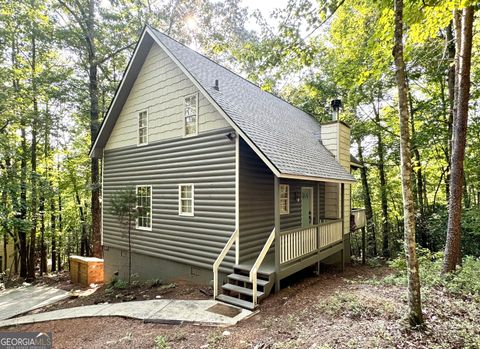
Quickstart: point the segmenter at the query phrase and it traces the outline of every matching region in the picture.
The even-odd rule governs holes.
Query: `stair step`
[[[247,274],[249,273],[252,267],[249,265],[234,265],[234,274],[236,270],[241,271]],[[270,271],[268,271],[260,269],[260,270],[257,271],[257,275],[260,277],[269,278],[270,276],[271,275],[275,273],[275,271],[274,270]]]
[[[241,294],[249,296],[253,296],[253,290],[251,289],[227,283],[228,284],[223,285],[222,288],[223,289],[229,291],[235,292]],[[257,297],[259,298],[264,295],[264,293],[260,291],[257,291]]]
[[[228,275],[228,279],[234,280],[242,282],[251,283],[249,277],[247,276],[242,275],[233,273],[233,274]],[[269,281],[260,279],[257,279],[257,285],[260,286],[264,287],[264,286],[268,285]]]
[[[233,297],[223,294],[221,294],[217,296],[217,300],[230,304],[241,307],[246,309],[253,310],[254,308],[253,303],[248,301],[243,300]]]

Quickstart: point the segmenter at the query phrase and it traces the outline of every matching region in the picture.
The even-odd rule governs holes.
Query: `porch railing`
[[[228,252],[231,248],[235,241],[238,246],[238,241],[239,233],[238,229],[236,229],[231,236],[215,261],[213,265],[213,289],[214,299],[216,299],[218,295],[218,271],[221,264]],[[236,255],[236,262],[238,260],[238,256]],[[238,251],[238,249],[236,249],[236,253],[237,255]]]
[[[332,221],[321,223],[317,225],[304,228],[299,228],[286,231],[280,233],[280,264],[288,263],[305,257],[343,239],[342,228],[342,220],[335,220]]]
[[[285,263],[294,260],[311,253],[317,250],[318,242],[317,225],[312,227],[304,228],[286,231],[280,233],[280,263]]]
[[[323,223],[318,226],[319,240],[319,249],[323,248],[331,244],[339,241],[343,239],[342,224],[342,220],[335,220],[335,221]]]

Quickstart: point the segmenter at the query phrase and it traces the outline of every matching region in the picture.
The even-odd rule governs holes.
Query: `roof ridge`
[[[196,54],[208,60],[216,65],[240,78],[253,86],[257,88],[261,91],[266,93],[276,98],[292,107],[293,107],[311,117],[316,121],[320,123],[316,118],[316,117],[305,111],[299,107],[287,101],[281,97],[271,92],[264,90],[258,85],[251,81],[243,77],[237,73],[231,70],[217,62],[216,62],[211,58],[191,48],[159,30],[148,25],[150,29],[151,29],[172,40],[178,44],[182,46]]]

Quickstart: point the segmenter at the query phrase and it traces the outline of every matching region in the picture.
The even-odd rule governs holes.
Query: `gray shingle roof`
[[[218,105],[281,173],[296,176],[304,176],[343,181],[354,181],[353,177],[337,162],[333,156],[320,142],[320,132],[321,126],[313,117],[283,100],[267,92],[236,74],[158,31],[152,30],[158,39],[206,91]],[[219,91],[214,88],[215,80],[219,81]]]

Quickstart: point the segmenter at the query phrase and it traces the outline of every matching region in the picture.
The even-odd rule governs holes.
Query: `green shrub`
[[[128,288],[128,282],[125,280],[118,278],[113,278],[108,288],[108,289],[115,290],[123,290]]]
[[[468,256],[463,259],[463,265],[454,272],[447,275],[442,275],[442,271],[444,252],[432,252],[427,249],[418,249],[418,258],[420,271],[420,275],[422,286],[433,287],[441,287],[452,293],[467,295],[480,295],[480,259],[474,257]],[[394,269],[395,273],[384,278],[383,281],[386,283],[396,285],[406,285],[407,281],[406,270],[406,263],[404,255],[389,262],[390,267]]]
[[[162,285],[163,283],[161,279],[156,278],[156,279],[147,280],[146,283],[148,286],[152,288],[157,287]]]
[[[445,245],[446,229],[448,221],[448,212],[446,206],[437,206],[422,219],[422,225],[421,229],[425,229],[427,237],[427,246],[430,250],[435,251],[443,250]],[[461,246],[463,255],[468,255],[478,257],[480,257],[480,209],[476,208],[465,209],[462,213],[462,220],[461,224],[462,232],[462,239]],[[420,237],[417,237],[418,241],[421,241]]]

